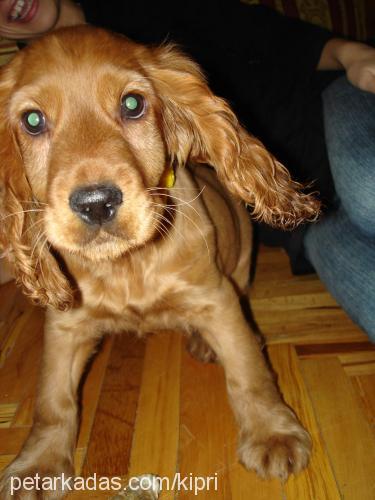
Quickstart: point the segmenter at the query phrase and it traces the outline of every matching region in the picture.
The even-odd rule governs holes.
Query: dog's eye
[[[124,119],[135,119],[140,118],[144,114],[146,107],[145,99],[140,94],[130,93],[123,96],[121,100],[121,117]]]
[[[22,123],[26,132],[32,135],[38,135],[45,131],[46,127],[46,120],[44,115],[41,111],[37,110],[29,110],[22,115]]]

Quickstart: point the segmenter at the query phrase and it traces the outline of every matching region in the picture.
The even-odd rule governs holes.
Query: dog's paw
[[[17,459],[0,473],[0,496],[1,500],[59,500],[65,497],[71,490],[70,488],[74,477],[74,470],[73,465],[64,461],[60,464],[55,459],[49,463],[45,461],[45,465],[35,465],[27,467],[22,459]]]
[[[245,435],[241,437],[238,451],[238,455],[241,463],[248,469],[254,470],[262,479],[277,478],[285,482],[290,474],[296,474],[303,470],[308,464],[312,448],[310,435],[298,424],[295,424],[292,433],[278,433],[268,434],[261,438],[258,436],[251,439]]]
[[[187,345],[187,349],[191,356],[197,360],[201,362],[208,363],[217,362],[217,355],[213,350],[201,336],[198,332],[193,332],[189,338]]]

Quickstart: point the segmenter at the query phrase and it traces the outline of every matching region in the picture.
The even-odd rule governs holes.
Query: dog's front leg
[[[211,293],[211,306],[207,307],[204,314],[197,315],[193,321],[194,327],[198,328],[202,336],[215,352],[224,368],[230,401],[240,428],[240,434],[238,454],[241,461],[247,468],[255,470],[261,477],[276,477],[285,480],[290,473],[297,473],[307,465],[311,449],[310,437],[300,424],[291,409],[283,402],[270,371],[263,356],[257,339],[243,316],[237,295],[229,282],[224,280],[222,286]]]
[[[36,401],[33,426],[29,436],[18,456],[2,473],[0,483],[0,499],[5,500],[17,498],[30,500],[38,498],[49,499],[59,499],[69,492],[68,479],[74,475],[73,456],[76,441],[78,424],[77,405],[77,389],[84,368],[95,347],[98,337],[95,323],[87,319],[78,310],[66,313],[47,313],[41,374]],[[33,483],[35,487],[29,492]]]

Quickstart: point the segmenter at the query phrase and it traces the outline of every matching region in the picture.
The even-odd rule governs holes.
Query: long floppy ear
[[[34,199],[31,188],[25,174],[21,155],[12,130],[9,123],[8,111],[10,98],[14,89],[16,67],[21,64],[19,55],[16,60],[0,71],[0,242],[0,247],[12,265],[17,283],[22,287],[25,294],[31,298],[33,302],[43,306],[50,305],[61,310],[66,310],[72,305],[73,299],[70,284],[61,271],[56,260],[49,250],[49,246],[43,233],[43,223],[42,219],[43,207]]]
[[[271,225],[286,228],[292,228],[303,221],[314,220],[318,217],[320,202],[311,195],[303,193],[303,186],[292,180],[288,171],[268,152],[260,141],[246,132],[239,124],[236,117],[226,102],[211,92],[198,66],[172,46],[166,46],[153,49],[154,62],[147,69],[162,102],[163,125],[169,154],[182,165],[189,161],[206,163],[214,167],[221,181],[232,194],[251,205],[254,217]]]

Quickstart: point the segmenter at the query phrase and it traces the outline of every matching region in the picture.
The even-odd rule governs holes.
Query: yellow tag
[[[174,187],[175,181],[175,173],[173,167],[168,167],[170,168],[167,168],[162,177],[160,183],[161,187],[170,188]]]

